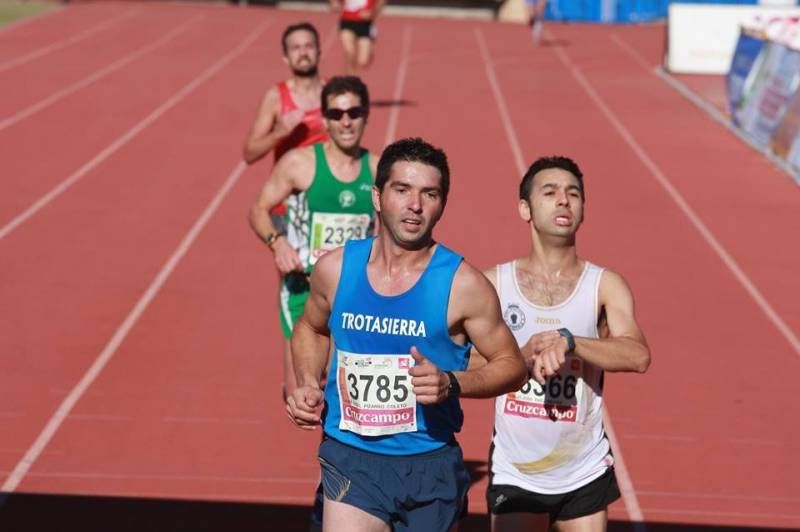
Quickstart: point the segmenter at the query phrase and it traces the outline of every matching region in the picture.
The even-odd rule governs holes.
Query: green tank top
[[[316,160],[315,175],[309,188],[304,191],[297,191],[288,198],[286,204],[287,237],[290,243],[298,252],[301,260],[309,273],[317,260],[326,252],[341,246],[348,240],[368,237],[372,233],[374,214],[371,196],[371,192],[374,180],[369,164],[369,153],[365,150],[360,160],[361,166],[360,172],[354,181],[347,183],[341,181],[334,176],[328,164],[322,143],[313,145]]]

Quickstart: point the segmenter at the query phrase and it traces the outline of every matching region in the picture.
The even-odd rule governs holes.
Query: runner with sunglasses
[[[352,238],[364,238],[372,232],[374,214],[371,199],[371,190],[378,159],[360,145],[367,122],[370,102],[366,85],[357,77],[333,77],[324,87],[321,94],[321,106],[324,126],[330,138],[326,141],[290,151],[279,160],[250,211],[250,226],[273,252],[275,263],[281,275],[279,310],[280,323],[285,340],[283,367],[284,383],[284,397],[296,387],[289,344],[293,327],[300,316],[309,293],[308,276],[321,256]],[[284,202],[288,205],[285,220],[287,231],[285,236],[279,232],[269,215],[270,210]]]

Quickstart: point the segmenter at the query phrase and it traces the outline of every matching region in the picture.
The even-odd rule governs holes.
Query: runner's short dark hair
[[[329,97],[337,96],[342,94],[351,93],[357,95],[365,112],[365,116],[369,114],[370,105],[368,89],[361,79],[355,76],[337,76],[330,79],[324,86],[321,95],[321,109],[323,114],[329,109],[328,101]]]
[[[293,32],[304,30],[313,34],[318,49],[319,47],[319,34],[316,28],[311,23],[305,22],[298,23],[288,26],[284,31],[281,38],[281,42],[284,55],[287,53],[287,39]]]
[[[442,204],[446,204],[450,186],[450,175],[447,157],[444,151],[426,142],[420,138],[406,138],[396,141],[385,148],[378,162],[375,185],[381,192],[389,178],[393,165],[398,161],[419,162],[436,168],[441,176],[441,182]]]
[[[534,176],[541,171],[553,168],[558,168],[570,172],[577,178],[581,195],[585,201],[586,199],[583,180],[583,175],[577,164],[570,158],[563,156],[548,156],[537,159],[529,168],[523,177],[519,187],[519,198],[528,201],[530,198]]]

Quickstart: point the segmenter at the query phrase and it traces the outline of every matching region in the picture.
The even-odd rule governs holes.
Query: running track
[[[264,87],[286,75],[279,54],[279,34],[289,22],[307,18],[321,28],[328,76],[341,66],[333,19],[327,14],[230,7],[126,2],[75,5],[0,33],[0,150],[4,169],[0,185],[0,421],[0,527],[41,520],[42,500],[138,500],[257,503],[282,508],[283,528],[302,527],[304,513],[319,474],[314,455],[319,436],[294,429],[284,417],[280,403],[275,278],[269,254],[248,231],[245,213],[270,168],[267,162],[246,170],[239,162],[240,147]],[[587,174],[588,216],[580,237],[581,254],[625,274],[637,297],[638,313],[655,358],[648,375],[608,375],[605,395],[626,497],[611,507],[612,529],[800,528],[799,403],[791,390],[800,376],[800,284],[792,274],[800,265],[800,194],[795,183],[675,91],[658,76],[664,26],[549,25],[546,46],[535,48],[523,27],[468,21],[420,20],[388,17],[381,20],[377,62],[367,78],[375,105],[365,142],[376,151],[393,138],[417,134],[447,149],[454,176],[453,192],[437,236],[482,268],[526,252],[526,232],[515,213],[515,190],[522,169],[538,155],[560,153],[575,157]],[[465,401],[467,423],[460,439],[478,480],[471,494],[471,512],[484,514],[483,487],[492,408],[491,401]],[[37,511],[14,511],[26,497],[39,502]]]

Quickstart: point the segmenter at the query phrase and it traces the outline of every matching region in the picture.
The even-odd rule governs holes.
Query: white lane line
[[[63,400],[44,428],[8,477],[0,490],[6,494],[14,492],[46,447],[79,400],[95,380],[115,354],[117,350],[162,287],[202,230],[218,208],[227,194],[246,169],[246,164],[240,160],[205,210],[197,220],[159,272],[110,340],[77,384]],[[252,34],[246,41],[252,42]],[[256,35],[263,30],[263,25]]]
[[[413,30],[411,26],[405,24],[403,32],[403,39],[401,59],[398,69],[392,100],[394,105],[391,109],[388,121],[384,147],[392,143],[395,139],[400,108],[405,81],[409,60],[409,55]]]
[[[188,28],[192,24],[205,16],[198,15],[181,24],[157,40],[98,70],[79,81],[8,117],[0,120],[0,131],[34,114],[68,96],[86,87],[154,50],[163,46]]]
[[[620,489],[626,509],[636,532],[646,532],[646,528],[641,510],[632,481],[624,462],[621,447],[615,436],[608,412],[604,409],[604,416],[606,432],[614,452],[615,468]],[[517,167],[520,177],[526,170],[517,138],[500,85],[496,77],[489,52],[480,29],[476,28],[475,32],[484,62],[486,66],[486,72],[490,82],[506,133]]]
[[[475,28],[475,34],[486,69],[486,73],[496,101],[500,115],[518,172],[520,179],[527,169],[519,144],[517,135],[513,126],[507,106],[498,82],[490,55],[480,28]]]
[[[55,42],[43,47],[0,64],[0,73],[12,68],[39,58],[48,54],[84,40],[95,34],[105,30],[117,23],[132,16],[141,10],[138,8],[131,8],[99,24],[85,30],[69,38]]]
[[[607,407],[604,406],[603,413],[605,431],[610,443],[614,457],[614,465],[621,494],[628,514],[633,524],[635,532],[644,532],[648,529],[644,523],[644,518],[632,480],[623,458],[622,449],[616,436]]]
[[[717,255],[754,301],[794,350],[796,355],[800,357],[800,341],[792,330],[772,307],[754,284],[683,197],[678,190],[639,144],[632,135],[561,48],[555,48],[555,53],[587,94],[642,163],[680,209],[710,247]]]
[[[37,22],[52,15],[64,12],[64,5],[59,5],[41,13],[34,15],[12,22],[0,27],[0,35],[7,33],[11,31],[35,22]]]
[[[247,49],[259,36],[270,22],[266,21],[250,34],[234,49],[228,53],[168,99],[146,117],[110,144],[91,159],[10,221],[0,229],[0,241],[10,233],[67,190],[84,176],[110,157],[121,148],[183,99],[212,77],[231,61]]]
[[[616,33],[612,33],[609,38],[625,51],[644,69],[649,72],[654,68],[639,52],[634,49],[625,41],[619,37]]]

